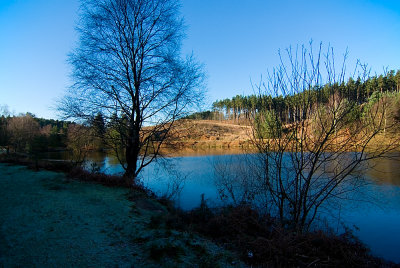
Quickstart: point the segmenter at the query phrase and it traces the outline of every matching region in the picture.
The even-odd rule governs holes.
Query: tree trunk
[[[134,130],[130,130],[131,134],[129,138],[128,139],[126,150],[126,159],[127,167],[125,171],[124,177],[134,183],[137,175],[137,164],[140,150],[139,137],[139,131]]]
[[[137,161],[138,157],[138,153],[135,152],[138,150],[135,150],[134,146],[127,146],[126,151],[126,155],[127,167],[125,171],[124,177],[128,179],[133,183],[135,181],[136,177]]]

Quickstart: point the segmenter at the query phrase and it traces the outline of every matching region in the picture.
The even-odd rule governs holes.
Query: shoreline
[[[246,221],[241,225],[246,226],[247,213],[256,213],[252,210],[248,210],[244,207],[244,212],[241,207],[223,208],[214,208],[210,209],[206,204],[192,211],[184,212],[172,207],[170,201],[166,200],[162,201],[163,210],[168,211],[168,215],[156,220],[156,226],[160,225],[159,221],[164,222],[165,219],[167,223],[172,216],[174,223],[172,225],[173,229],[181,230],[185,232],[194,230],[197,233],[202,234],[221,245],[226,245],[226,241],[230,241],[228,244],[228,249],[230,249],[242,256],[242,260],[252,265],[260,262],[265,264],[270,262],[268,252],[272,249],[282,253],[281,251],[287,246],[281,248],[279,246],[271,248],[260,245],[256,243],[257,239],[264,237],[267,239],[271,239],[271,235],[280,241],[293,236],[294,234],[287,230],[283,230],[279,231],[283,237],[279,236],[279,240],[275,234],[263,229],[263,226],[270,226],[271,222],[259,216],[254,216],[256,217],[250,221],[260,221],[257,225],[264,231],[260,232],[252,229],[253,227],[248,226],[243,230],[237,230],[236,227],[229,227],[235,229],[227,233],[222,232],[226,226],[227,228],[229,222]],[[296,235],[297,239],[309,241],[313,241],[315,239],[322,239],[327,245],[335,241],[345,248],[352,248],[353,253],[358,255],[356,263],[371,263],[383,265],[389,267],[399,267],[394,264],[370,255],[370,251],[357,240],[352,240],[352,235],[341,238],[338,236],[323,232],[320,233],[307,233],[305,237]],[[102,184],[106,186],[122,186],[122,189],[126,189],[126,185],[117,185],[104,181],[92,179],[96,177],[90,177],[87,173],[83,174],[78,173],[73,181],[80,182],[92,182],[93,187],[97,187],[96,184]],[[148,199],[158,203],[160,202],[150,190],[142,192],[139,203],[148,208],[154,206],[148,204],[148,201],[143,201]],[[253,249],[258,259],[247,259],[243,252],[247,250],[252,245],[257,245],[263,249],[261,251],[256,248]],[[307,249],[313,251],[317,250],[315,254],[317,254],[316,258],[320,258],[326,254],[331,255],[328,253],[317,252],[323,248],[316,247],[311,243]],[[256,234],[256,237],[249,240],[245,240],[248,245],[243,248],[242,242],[244,238],[239,237],[250,230],[249,236]],[[297,263],[293,263],[297,258],[293,255],[285,255],[284,259],[278,260],[281,262],[285,259],[291,260],[290,261],[293,266]],[[308,264],[312,262],[314,257],[309,256],[310,259],[305,259],[303,264]],[[296,253],[306,255],[311,253],[302,252],[303,248],[299,248],[295,251],[303,253]],[[14,161],[11,166],[19,166]],[[32,161],[30,164],[31,169],[34,167]],[[134,192],[138,192],[138,189],[134,189]],[[52,165],[46,167],[54,168]],[[336,258],[336,262],[341,261]],[[225,219],[227,216],[226,220],[221,221],[221,219]],[[38,173],[32,170],[30,172]],[[264,255],[268,257],[259,257]],[[230,217],[240,217],[238,218],[232,218]],[[153,224],[151,220],[149,224]],[[210,222],[214,222],[211,226]],[[218,233],[222,231],[221,235]],[[280,244],[277,240],[276,243]],[[143,193],[146,197],[143,197]],[[238,242],[234,242],[238,239]]]

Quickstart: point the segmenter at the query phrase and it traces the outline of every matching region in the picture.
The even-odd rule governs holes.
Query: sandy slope
[[[23,167],[0,164],[0,267],[161,267],[196,267],[202,264],[211,264],[220,261],[222,268],[232,263],[232,257],[208,241],[189,234],[163,228],[149,228],[151,218],[166,212],[165,208],[150,199],[138,199],[136,203],[126,200],[128,190],[68,180],[63,174],[46,171],[35,172]]]
[[[250,126],[242,125],[219,121],[209,120],[178,120],[175,124],[171,131],[173,139],[182,145],[182,147],[199,147],[197,148],[206,147],[213,148],[217,147],[232,148],[236,148],[246,146],[248,143],[250,138],[251,130]]]

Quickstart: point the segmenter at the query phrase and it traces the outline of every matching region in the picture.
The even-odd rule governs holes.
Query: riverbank
[[[220,267],[237,267],[244,266],[238,259],[254,267],[265,265],[273,267],[297,266],[302,267],[335,267],[339,266],[356,267],[399,267],[374,257],[367,248],[349,233],[338,237],[332,233],[318,232],[300,235],[279,228],[273,220],[258,214],[247,207],[209,209],[205,203],[198,208],[188,212],[184,212],[162,204],[143,189],[128,189],[121,185],[109,184],[112,188],[99,185],[103,181],[95,180],[96,183],[78,181],[56,172],[48,171],[37,172],[15,164],[0,164],[2,202],[0,208],[1,215],[5,215],[0,221],[1,230],[0,252],[4,252],[0,259],[0,264],[6,267],[18,264],[28,267],[43,264],[50,266],[57,266],[68,263],[78,266],[97,266],[102,267],[131,265],[149,267],[215,267],[216,263],[221,263]],[[97,178],[84,173],[75,175],[82,180],[89,181]],[[222,250],[222,246],[232,251]]]
[[[7,267],[161,267],[214,267],[214,263],[222,267],[241,267],[240,263],[234,255],[202,237],[191,233],[174,230],[156,220],[167,213],[166,207],[149,197],[144,192],[115,187],[111,188],[96,184],[74,180],[67,177],[62,173],[43,170],[38,172],[28,169],[24,166],[0,163],[0,193],[2,197],[0,206],[0,267]]]

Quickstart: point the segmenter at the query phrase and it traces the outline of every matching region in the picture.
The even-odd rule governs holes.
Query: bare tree
[[[9,115],[8,108],[6,105],[0,105],[0,147],[4,146],[7,153],[9,153],[8,138],[7,127],[8,119]]]
[[[15,152],[25,152],[29,151],[33,141],[35,137],[39,135],[39,131],[40,127],[39,124],[31,115],[27,114],[28,115],[12,117],[8,120],[7,129],[8,134],[10,142],[14,148]]]
[[[85,161],[87,156],[88,150],[90,149],[92,142],[92,131],[90,128],[77,124],[71,124],[68,126],[67,139],[67,148],[71,151],[73,164],[78,166],[82,165]]]
[[[324,54],[321,47],[315,52],[311,43],[309,48],[288,49],[286,54],[281,56],[281,64],[269,75],[268,80],[258,86],[260,93],[274,97],[290,97],[290,114],[284,117],[276,112],[280,110],[274,102],[271,107],[264,107],[254,119],[252,140],[259,153],[257,156],[261,169],[254,173],[253,179],[259,181],[254,190],[258,193],[264,193],[265,203],[261,205],[278,218],[282,225],[300,232],[309,229],[322,205],[336,198],[348,198],[348,193],[359,188],[366,181],[358,174],[360,167],[367,168],[369,160],[381,157],[399,146],[399,139],[395,135],[382,141],[381,137],[395,128],[396,124],[388,124],[385,119],[387,101],[378,98],[369,105],[359,103],[349,98],[339,90],[346,77],[345,66],[345,59],[339,67],[335,66],[335,59],[332,47]],[[357,74],[362,80],[367,77],[364,67]],[[329,95],[328,99],[324,98],[325,92]]]
[[[70,56],[69,60],[73,67],[73,76],[75,83],[61,103],[60,108],[66,117],[89,121],[100,111],[108,123],[112,120],[114,130],[118,132],[118,142],[124,149],[124,157],[118,154],[125,169],[125,176],[134,180],[143,168],[149,164],[159,153],[159,149],[168,136],[169,130],[175,121],[199,103],[203,95],[201,88],[203,77],[200,65],[190,56],[182,60],[180,47],[184,32],[184,26],[179,11],[179,0],[82,0],[81,19],[78,29],[80,36],[79,45]],[[116,135],[111,136],[111,144],[115,144]]]
[[[6,105],[0,105],[0,116],[9,117],[11,114],[9,110],[9,107]]]

